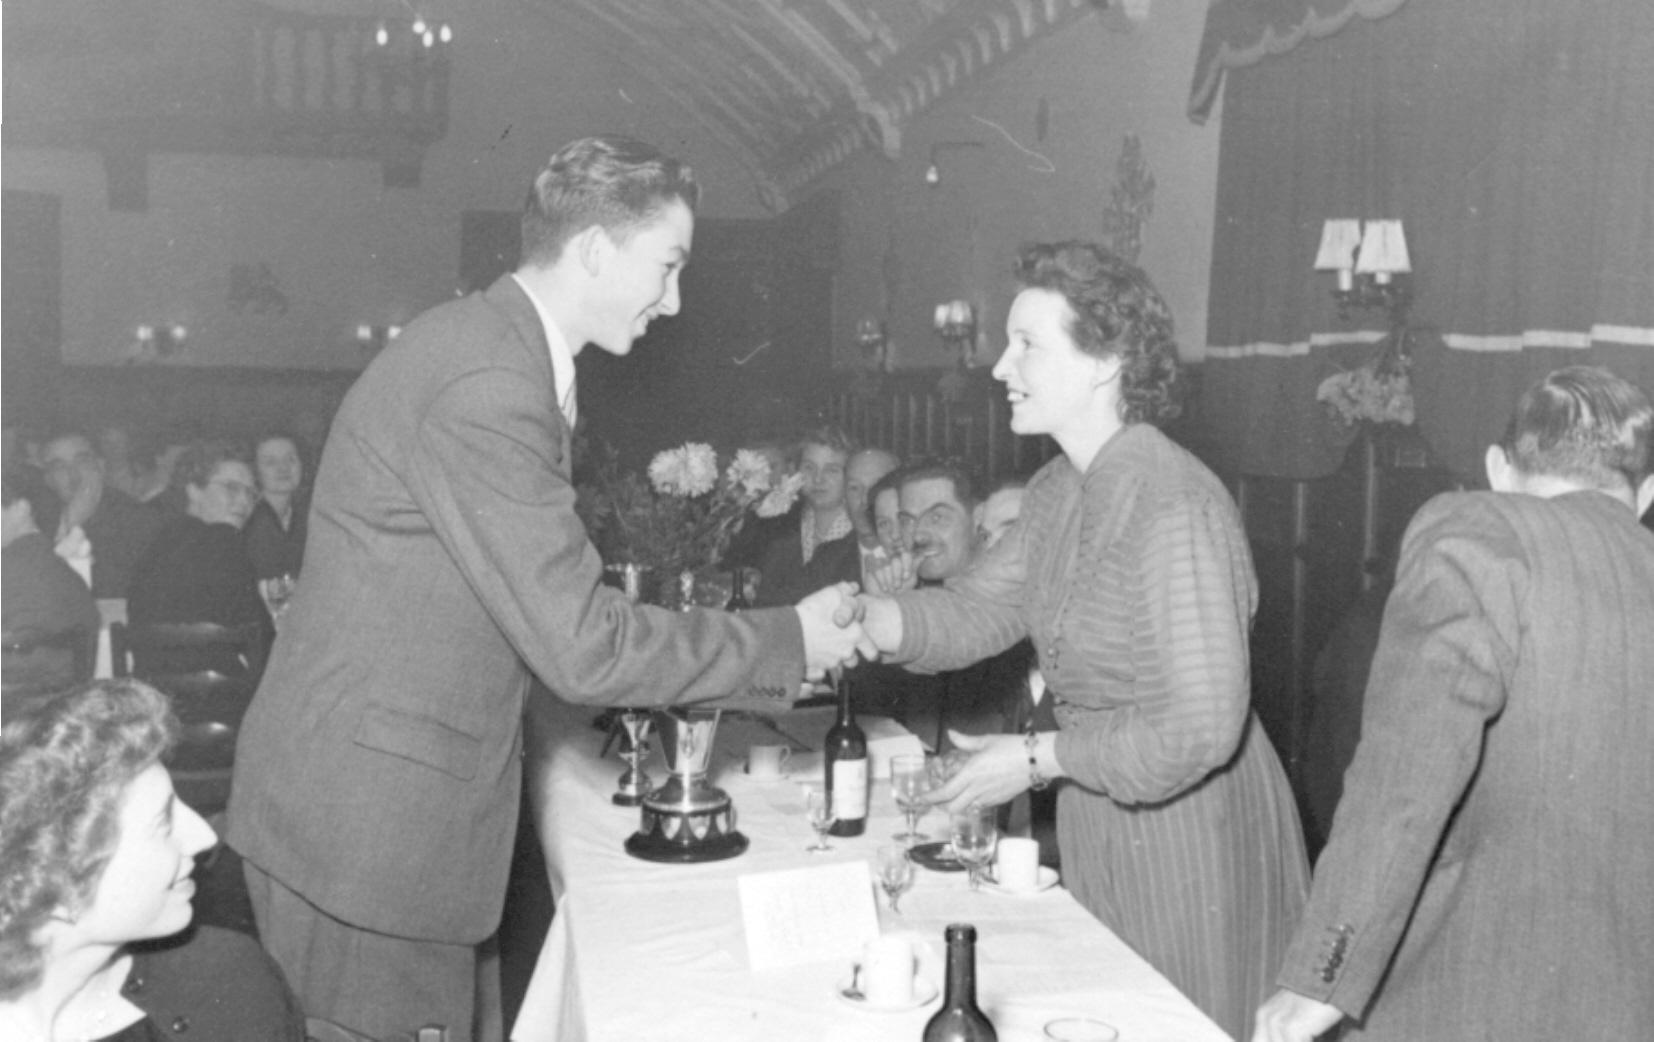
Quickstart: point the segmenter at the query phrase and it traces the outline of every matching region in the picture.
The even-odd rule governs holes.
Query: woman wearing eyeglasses
[[[270,638],[273,630],[241,532],[260,496],[247,449],[233,442],[212,440],[192,443],[179,461],[177,479],[186,497],[186,512],[161,533],[136,571],[128,595],[128,621],[134,626],[168,623],[211,622],[229,626],[259,624]],[[139,674],[190,672],[211,668],[227,673],[244,672],[249,665],[231,653],[210,650],[154,652],[139,656],[133,665]]]

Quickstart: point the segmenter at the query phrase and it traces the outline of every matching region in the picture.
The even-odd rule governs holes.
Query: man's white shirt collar
[[[574,355],[561,331],[546,309],[537,295],[515,272],[512,277],[529,298],[540,320],[548,346],[560,406],[572,428],[574,418],[571,414],[573,402],[569,394],[574,385],[575,373]]]

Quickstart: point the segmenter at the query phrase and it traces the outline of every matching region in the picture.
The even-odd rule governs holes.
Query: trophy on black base
[[[625,841],[626,852],[641,859],[660,862],[691,863],[736,857],[747,849],[748,839],[735,829],[736,814],[729,795],[709,782],[706,775],[720,710],[673,707],[654,714],[670,774],[665,784],[643,796],[640,829]]]

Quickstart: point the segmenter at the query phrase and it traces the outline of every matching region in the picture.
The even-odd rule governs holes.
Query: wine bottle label
[[[868,760],[864,758],[851,760],[837,759],[832,766],[833,814],[840,821],[865,819],[868,808]]]

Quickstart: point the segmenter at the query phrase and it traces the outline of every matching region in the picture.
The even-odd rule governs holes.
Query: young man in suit
[[[1650,456],[1654,411],[1646,394],[1604,369],[1575,367],[1555,371],[1524,394],[1503,440],[1486,452],[1490,492],[1446,494],[1424,505],[1408,530],[1366,692],[1361,736],[1300,925],[1278,975],[1280,990],[1257,1011],[1253,1042],[1304,1042],[1350,1019],[1346,1039],[1646,1038],[1654,1000],[1654,774],[1648,751],[1654,740],[1654,640],[1654,535],[1637,523],[1654,498]]]
[[[538,173],[524,209],[522,264],[483,292],[438,306],[410,324],[359,377],[334,420],[315,482],[304,572],[239,740],[227,839],[243,856],[261,938],[290,977],[308,1012],[376,1037],[442,1023],[454,1042],[470,1042],[475,1009],[498,1009],[478,956],[499,923],[519,806],[523,710],[532,675],[564,700],[609,706],[697,702],[731,695],[748,708],[786,708],[806,677],[853,658],[861,636],[848,586],[825,588],[792,607],[733,614],[636,607],[599,582],[602,564],[575,513],[569,449],[576,409],[574,357],[587,344],[623,356],[652,320],[678,312],[678,275],[689,259],[697,190],[688,166],[630,139],[598,138],[568,144]],[[497,1037],[500,1025],[483,1018],[478,1037]]]

